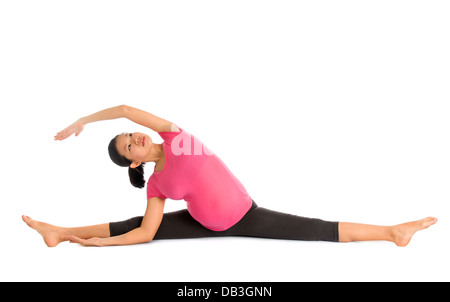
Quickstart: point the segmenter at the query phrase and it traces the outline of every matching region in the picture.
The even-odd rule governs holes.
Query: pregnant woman
[[[63,140],[74,134],[78,136],[87,124],[99,121],[121,118],[126,118],[158,133],[163,140],[163,144],[154,144],[148,135],[141,133],[122,133],[113,138],[108,147],[109,154],[113,163],[128,168],[131,185],[143,189],[146,184],[143,167],[146,162],[155,162],[154,170],[147,182],[147,207],[144,216],[135,217],[124,221],[106,223],[97,225],[71,228],[60,227],[34,220],[23,214],[22,219],[28,226],[39,232],[48,246],[53,247],[64,241],[70,241],[86,246],[100,246],[136,244],[161,239],[174,239],[231,236],[242,236],[281,239],[302,240],[317,240],[339,242],[379,240],[390,241],[399,246],[406,246],[416,231],[424,229],[437,222],[437,218],[431,217],[392,226],[380,226],[354,223],[326,221],[277,212],[258,206],[251,198],[245,188],[220,159],[199,140],[177,125],[147,112],[126,105],[122,105],[98,112],[80,119],[56,135],[54,140]],[[177,200],[184,199],[187,204],[187,209],[164,214],[164,205],[167,198]]]

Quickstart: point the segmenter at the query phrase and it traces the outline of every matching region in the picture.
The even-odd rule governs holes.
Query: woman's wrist
[[[88,117],[82,117],[80,118],[79,118],[77,122],[81,123],[83,126],[89,123],[88,119],[86,118]]]

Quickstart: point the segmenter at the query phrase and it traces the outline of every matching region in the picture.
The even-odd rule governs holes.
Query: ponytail
[[[129,167],[128,172],[131,184],[135,187],[140,188],[144,188],[145,186],[144,169],[144,163],[140,163],[142,164],[135,168],[133,168]]]
[[[118,153],[116,145],[117,141],[118,135],[112,139],[108,145],[108,149],[109,155],[112,161],[119,166],[124,167],[129,167],[128,172],[131,184],[135,187],[140,188],[145,188],[144,167],[144,163],[141,163],[141,165],[135,168],[131,168],[132,161],[123,156]]]

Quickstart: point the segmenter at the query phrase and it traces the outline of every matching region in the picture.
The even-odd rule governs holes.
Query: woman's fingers
[[[78,243],[84,245],[84,242],[87,240],[71,235],[69,236],[68,236],[65,238],[71,242],[69,243]]]
[[[67,138],[73,134],[75,134],[75,136],[77,136],[83,131],[84,127],[84,125],[80,122],[78,121],[61,131],[56,134],[54,138],[56,140],[63,140]]]
[[[60,132],[56,134],[54,138],[56,140],[63,140],[65,138],[62,132]]]
[[[78,243],[84,246],[101,246],[101,238],[95,237],[87,239],[82,239],[78,237],[71,235],[69,236],[68,236],[65,238],[71,242],[69,243]]]
[[[65,129],[60,132],[59,131],[55,137],[55,140],[63,140],[67,138],[72,135],[72,134],[82,132],[80,131],[78,132],[76,128],[71,126]]]
[[[54,140],[63,140],[70,136],[73,133],[70,133],[68,128],[65,129],[57,133],[54,138],[56,139]]]

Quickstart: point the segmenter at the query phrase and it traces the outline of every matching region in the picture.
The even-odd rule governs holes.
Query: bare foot
[[[425,229],[437,222],[437,218],[433,217],[428,217],[421,220],[400,224],[393,227],[393,239],[394,243],[398,246],[405,247],[410,241],[412,237],[417,231]]]
[[[61,228],[42,222],[37,221],[27,216],[22,215],[22,220],[30,227],[35,230],[43,237],[44,241],[48,247],[54,247],[60,243],[60,242],[65,241],[65,237],[63,233]]]

